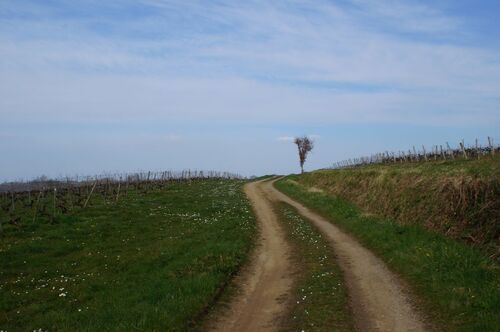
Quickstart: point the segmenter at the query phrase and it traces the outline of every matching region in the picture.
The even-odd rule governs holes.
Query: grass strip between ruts
[[[293,262],[296,266],[296,281],[293,288],[290,303],[290,313],[288,318],[284,323],[284,330],[291,331],[353,331],[353,323],[348,300],[347,292],[342,273],[336,262],[332,247],[319,231],[307,220],[302,217],[290,206],[284,203],[280,203],[277,208],[288,239],[293,249]]]

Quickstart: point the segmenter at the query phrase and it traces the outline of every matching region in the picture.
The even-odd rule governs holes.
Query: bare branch
[[[303,174],[304,170],[303,166],[307,158],[308,153],[314,148],[314,141],[308,137],[306,136],[302,136],[304,137],[296,137],[294,140],[294,144],[296,144],[298,148],[299,158],[301,170]]]

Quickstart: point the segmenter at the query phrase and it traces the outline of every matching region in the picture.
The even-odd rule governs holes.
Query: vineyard
[[[0,184],[0,235],[6,226],[20,227],[25,223],[46,222],[55,222],[58,218],[78,209],[84,209],[95,201],[99,201],[109,204],[117,203],[121,197],[127,197],[130,191],[134,191],[140,194],[146,194],[152,190],[161,189],[173,183],[191,182],[209,179],[242,179],[240,175],[227,172],[186,170],[177,172],[170,171],[156,172],[142,172],[130,174],[107,174],[91,177],[79,177],[59,179],[51,179],[44,177],[25,182],[13,182]]]
[[[200,318],[210,309],[245,259],[255,235],[255,222],[242,188],[246,181],[227,179],[228,174],[190,172],[181,172],[168,179],[152,173],[135,176],[130,176],[127,189],[127,178],[122,182],[100,179],[77,184],[31,192],[31,206],[28,192],[15,192],[14,208],[10,207],[10,192],[5,195],[9,198],[8,216],[21,219],[12,224],[8,222],[0,239],[0,331],[167,331],[193,331],[202,323]],[[36,221],[32,221],[37,210]]]
[[[387,151],[382,153],[378,153],[368,156],[358,158],[354,158],[336,162],[329,168],[334,169],[344,168],[362,165],[375,164],[405,163],[412,162],[422,162],[442,160],[469,159],[480,159],[500,152],[500,146],[495,145],[492,138],[488,137],[486,146],[481,146],[476,138],[474,146],[466,145],[463,141],[459,143],[458,147],[452,148],[447,141],[445,145],[435,145],[429,150],[422,145],[421,150],[413,146],[411,150],[394,152]]]

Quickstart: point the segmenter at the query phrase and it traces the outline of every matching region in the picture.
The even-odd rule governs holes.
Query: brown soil
[[[422,317],[413,306],[400,280],[387,268],[383,262],[353,238],[328,221],[277,190],[273,186],[274,181],[259,181],[247,184],[244,189],[252,204],[257,217],[260,233],[252,260],[236,281],[239,291],[227,310],[214,322],[212,330],[219,331],[275,331],[280,329],[279,323],[287,314],[287,299],[292,287],[294,271],[290,265],[290,250],[271,203],[273,201],[283,201],[295,207],[299,213],[311,221],[327,237],[337,254],[338,261],[344,273],[350,296],[357,331],[426,331],[427,327]]]
[[[311,221],[328,239],[336,252],[338,261],[344,273],[350,296],[356,326],[359,331],[427,331],[426,325],[422,317],[413,306],[400,280],[387,268],[383,262],[349,235],[345,233],[329,221],[308,209],[301,204],[291,199],[271,186],[267,186],[272,196],[295,207],[299,213]]]
[[[279,322],[286,314],[287,305],[286,300],[291,289],[293,272],[290,263],[290,249],[285,240],[285,236],[271,205],[263,190],[269,186],[269,182],[260,181],[250,183],[245,186],[245,192],[250,200],[257,218],[260,232],[255,251],[249,264],[235,281],[239,286],[239,292],[229,305],[229,309],[220,316],[211,329],[215,331],[275,331],[279,329]]]

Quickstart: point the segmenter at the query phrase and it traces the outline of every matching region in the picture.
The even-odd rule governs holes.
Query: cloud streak
[[[418,125],[428,128],[446,126],[454,129],[459,139],[463,129],[500,125],[500,54],[498,41],[472,21],[468,14],[457,15],[430,1],[356,0],[334,1],[236,1],[127,0],[108,2],[93,0],[40,2],[35,0],[0,1],[0,120],[1,154],[12,156],[12,165],[19,164],[34,137],[76,144],[83,149],[90,142],[102,141],[103,153],[120,150],[120,141],[137,142],[137,148],[145,151],[157,141],[165,145],[188,144],[192,149],[178,149],[177,159],[182,159],[183,153],[204,154],[197,146],[218,145],[221,155],[257,144],[249,128],[275,128],[264,133],[269,144],[257,141],[268,148],[253,153],[265,153],[265,158],[272,158],[293,135],[315,132],[322,134],[315,158],[319,156],[321,144],[330,140],[328,131],[317,131],[318,127],[353,126],[363,128],[364,134],[353,132],[352,149],[364,145],[355,139],[368,141],[367,135],[373,134],[366,126],[392,126],[402,128]],[[18,133],[23,139],[16,139],[4,133]],[[248,158],[248,165],[259,162],[257,158]],[[205,128],[199,136],[192,134],[200,127]],[[214,154],[203,158],[225,159]],[[60,149],[66,153],[71,148],[65,145]],[[73,133],[63,128],[78,128]],[[381,135],[390,136],[385,128]]]
[[[282,142],[293,142],[295,138],[296,137],[288,136],[280,136],[279,138],[278,136],[276,140]]]
[[[331,121],[358,120],[376,121],[380,112],[383,119],[392,118],[397,122],[406,119],[408,110],[432,110],[436,117],[429,116],[427,121],[432,122],[446,114],[457,120],[470,121],[460,113],[485,112],[485,121],[491,121],[491,111],[496,105],[495,97],[500,91],[500,65],[497,51],[463,46],[451,42],[438,44],[424,37],[433,34],[456,34],[461,25],[458,19],[451,18],[428,6],[406,2],[357,0],[344,7],[324,1],[307,2],[297,1],[291,3],[255,1],[244,4],[224,1],[211,3],[152,0],[143,0],[141,6],[146,14],[135,17],[131,15],[85,15],[91,6],[61,5],[70,15],[57,14],[56,8],[24,5],[18,11],[40,11],[52,19],[22,18],[2,18],[0,27],[20,27],[20,33],[10,28],[0,35],[1,70],[4,77],[16,76],[18,80],[28,79],[24,74],[36,72],[51,86],[59,83],[50,76],[58,75],[69,80],[80,75],[83,82],[94,80],[97,86],[111,77],[124,75],[130,79],[151,80],[149,86],[165,84],[168,91],[178,80],[187,92],[209,94],[215,84],[225,87],[238,80],[242,88],[254,85],[256,93],[241,97],[269,103],[265,93],[261,98],[261,90],[271,87],[274,91],[285,91],[287,97],[300,88],[300,105],[325,112],[323,104],[330,104]],[[171,99],[181,112],[194,107],[182,97]],[[106,88],[110,96],[124,89],[121,83]],[[7,91],[3,88],[0,93],[7,103],[16,103]],[[419,39],[400,37],[407,30],[420,35]],[[234,108],[228,97],[232,112],[248,113],[248,108]],[[277,119],[285,112],[282,108],[274,111]],[[91,2],[96,7],[107,6]],[[112,112],[113,107],[100,112]],[[144,95],[156,94],[145,90]],[[354,99],[365,99],[365,104]],[[123,7],[132,5],[125,1]],[[174,19],[179,14],[183,20]],[[448,101],[443,105],[443,95]]]

